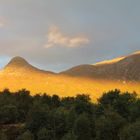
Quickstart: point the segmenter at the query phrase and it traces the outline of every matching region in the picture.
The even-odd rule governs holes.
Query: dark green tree
[[[119,136],[118,138],[120,130],[124,125],[125,124],[125,120],[118,114],[113,112],[108,111],[110,112],[106,112],[104,116],[102,116],[98,119],[96,120],[95,124],[96,136],[96,140],[119,140]]]
[[[54,108],[59,107],[61,102],[60,103],[60,99],[58,95],[53,95],[52,98],[52,107]]]
[[[11,124],[12,122],[12,124],[17,122],[18,118],[18,114],[19,116],[18,112],[17,107],[13,105],[6,105],[0,108],[0,123],[3,124]]]
[[[57,140],[58,138],[58,140],[62,138],[67,131],[67,127],[66,120],[68,114],[66,109],[65,111],[65,108],[61,107],[60,107],[56,109],[51,111],[49,115],[50,119],[49,120],[48,126],[49,124],[48,128],[50,128],[52,134],[52,138],[53,140]]]
[[[76,136],[71,132],[72,133],[68,133],[60,140],[77,140]]]
[[[43,104],[47,104],[49,108],[51,108],[53,103],[52,102],[52,97],[44,93],[41,98],[42,105]]]
[[[77,95],[75,99],[74,107],[77,114],[87,113],[90,114],[92,113],[92,105],[90,101],[92,100],[90,99],[89,95],[85,95],[83,94],[81,95]]]
[[[120,140],[140,140],[140,120],[139,120],[134,123],[130,124],[124,128],[120,135]]]
[[[40,104],[41,103],[35,102],[33,106],[30,110],[27,116],[26,122],[26,126],[31,132],[36,133],[37,133],[40,128],[45,127],[47,126],[48,122],[48,116],[49,112],[48,110],[48,106]]]
[[[4,132],[0,131],[0,140],[8,140],[7,136]]]
[[[92,138],[91,132],[90,121],[86,114],[83,114],[79,115],[79,116],[75,122],[73,130],[74,134],[77,138],[77,140],[87,140],[85,139],[91,140]]]
[[[103,109],[110,108],[114,109],[114,111],[116,111],[122,116],[128,119],[129,119],[130,114],[130,110],[129,108],[131,105],[132,104],[136,101],[136,94],[134,93],[132,94],[127,92],[122,94],[121,94],[120,90],[116,90],[118,89],[114,90],[113,90],[103,94],[103,96],[98,100],[101,106],[99,106]]]
[[[26,118],[26,114],[28,113],[30,106],[31,108],[32,102],[32,97],[30,95],[30,91],[26,90],[27,89],[23,89],[18,91],[17,91],[14,96],[16,100],[16,105],[19,111],[19,117],[20,121],[23,121],[24,122]]]
[[[140,119],[140,99],[137,99],[136,102],[135,102],[129,106],[130,112],[130,120],[132,121],[136,121],[139,117]]]
[[[17,140],[34,140],[34,136],[33,135],[30,131],[27,131],[25,132],[19,136],[18,136]]]
[[[38,139],[39,140],[52,140],[51,137],[49,130],[48,130],[45,128],[41,128],[38,133],[37,135]]]

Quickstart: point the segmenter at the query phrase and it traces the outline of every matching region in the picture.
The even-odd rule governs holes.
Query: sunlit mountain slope
[[[75,67],[67,71],[58,74],[51,72],[41,70],[29,64],[27,61],[20,57],[16,57],[11,60],[0,72],[0,90],[5,89],[3,88],[8,88],[13,91],[23,88],[30,90],[32,94],[41,93],[45,92],[52,95],[53,94],[57,94],[60,96],[73,96],[79,93],[91,94],[92,99],[96,99],[101,96],[102,92],[117,88],[122,90],[123,91],[128,91],[132,92],[135,91],[139,93],[140,93],[140,53],[134,53],[134,54],[124,57],[121,59],[117,61],[113,61],[113,63],[108,62],[104,62],[92,65],[83,65]]]
[[[4,74],[17,75],[24,76],[25,74],[32,73],[39,73],[44,74],[42,73],[48,74],[52,74],[53,72],[41,70],[33,66],[27,62],[24,58],[17,56],[18,57],[14,57],[4,68],[0,73],[0,74]]]

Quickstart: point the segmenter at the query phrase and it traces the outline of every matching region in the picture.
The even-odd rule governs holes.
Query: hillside
[[[53,72],[41,70],[33,66],[27,62],[24,58],[18,56],[13,58],[12,58],[10,62],[5,66],[1,72],[1,73],[5,74],[3,73],[7,74],[14,75],[20,74],[18,75],[23,76],[24,74],[33,73],[40,73],[44,74],[42,73],[48,74],[52,74]]]
[[[121,57],[111,60],[101,62],[91,65],[83,65],[77,66],[63,72],[60,73],[63,74],[74,76],[77,76],[91,78],[101,79],[114,80],[132,81],[140,81],[140,52],[137,52],[127,56]]]
[[[50,95],[54,94],[58,94],[60,96],[74,96],[79,93],[81,93],[90,94],[92,99],[96,99],[101,96],[102,93],[109,90],[117,88],[122,90],[123,91],[128,91],[132,92],[135,91],[139,93],[140,93],[140,57],[140,53],[136,53],[128,56],[124,57],[120,60],[115,60],[107,62],[98,63],[93,65],[83,65],[75,67],[64,72],[58,73],[57,74],[52,72],[48,71],[41,70],[35,67],[30,64],[24,59],[20,57],[16,57],[11,60],[0,72],[0,90],[3,90],[4,88],[8,88],[13,91],[20,89],[25,88],[31,91],[32,95],[37,93],[41,93],[45,92]]]

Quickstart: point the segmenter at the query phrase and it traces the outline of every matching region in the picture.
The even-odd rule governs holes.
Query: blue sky
[[[12,57],[17,56],[21,56],[28,60],[29,62],[42,69],[50,70],[55,71],[59,71],[64,70],[76,65],[83,64],[92,64],[96,62],[108,59],[111,59],[115,57],[128,54],[138,50],[140,50],[140,7],[139,9],[140,1],[138,0],[0,0],[0,67],[2,68]]]

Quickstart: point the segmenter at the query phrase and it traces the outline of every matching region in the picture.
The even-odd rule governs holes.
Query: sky
[[[4,66],[12,57],[19,56],[23,57],[32,64],[37,67],[41,69],[49,70],[57,72],[65,70],[70,68],[76,65],[85,64],[93,64],[100,61],[105,60],[111,59],[119,56],[126,55],[135,51],[140,50],[140,0],[0,0],[0,68],[4,67]]]

